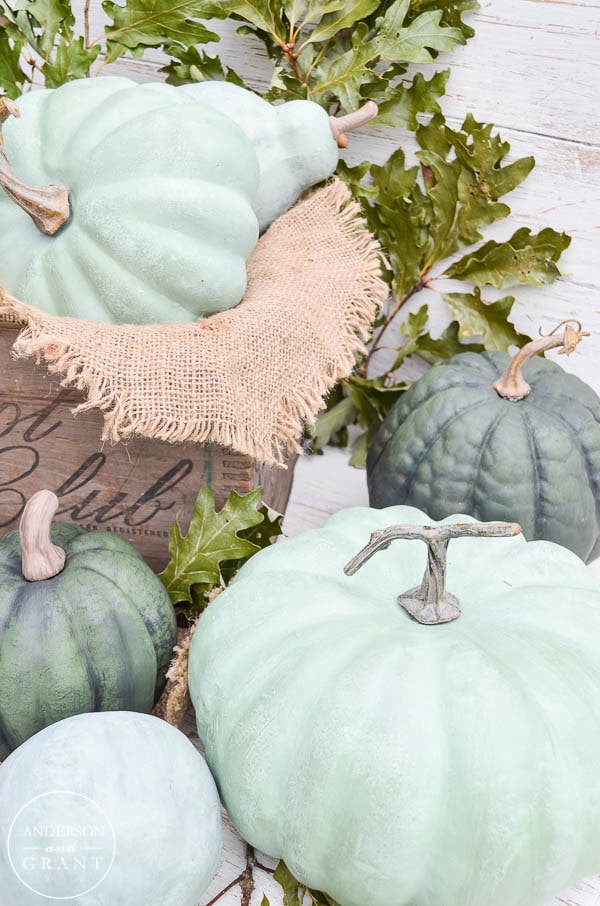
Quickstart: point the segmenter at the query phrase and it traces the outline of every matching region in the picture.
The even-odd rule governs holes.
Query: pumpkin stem
[[[67,187],[54,185],[44,186],[28,186],[16,177],[12,169],[2,145],[1,127],[0,130],[0,188],[23,210],[30,216],[38,229],[46,235],[53,235],[69,219],[70,211]],[[0,98],[0,127],[10,115],[20,117],[20,112],[15,103],[6,98]]]
[[[49,579],[61,572],[64,567],[66,555],[63,549],[53,544],[50,537],[52,521],[58,507],[58,499],[54,493],[48,490],[41,490],[32,496],[25,507],[19,525],[22,559],[22,574],[27,581],[40,581]]]
[[[467,536],[484,537],[504,537],[513,536],[522,532],[519,524],[498,522],[480,523],[475,522],[431,526],[409,525],[396,525],[372,533],[369,543],[343,568],[346,575],[353,575],[378,551],[389,547],[392,541],[397,539],[425,541],[428,548],[428,562],[421,585],[411,589],[398,597],[398,603],[418,622],[431,625],[452,621],[460,616],[461,610],[459,600],[446,590],[447,558],[448,543],[454,538]]]
[[[355,130],[359,128],[377,116],[378,112],[378,105],[373,101],[369,101],[357,110],[340,117],[331,116],[329,119],[332,132],[340,148],[344,148],[348,146],[347,132]]]
[[[540,339],[533,340],[518,351],[508,364],[502,375],[492,386],[501,397],[513,401],[521,400],[530,393],[531,387],[523,377],[523,368],[526,362],[533,357],[552,348],[561,347],[559,354],[570,355],[584,336],[590,336],[589,332],[584,332],[579,321],[570,319],[562,322],[549,334],[544,335],[540,333]],[[563,333],[557,333],[564,326]]]

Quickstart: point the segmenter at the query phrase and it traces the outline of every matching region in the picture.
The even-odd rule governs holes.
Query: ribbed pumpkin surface
[[[436,520],[460,511],[483,521],[502,520],[520,522],[527,540],[546,539],[565,546],[587,561],[598,555],[600,531],[600,399],[590,387],[549,360],[537,358],[526,363],[523,374],[532,387],[530,395],[519,401],[504,400],[491,387],[510,359],[503,353],[464,353],[437,366],[415,383],[390,412],[375,438],[368,455],[367,467],[370,504],[378,508],[400,503],[420,507]]]
[[[463,538],[451,542],[448,551],[448,590],[459,597],[463,615],[453,622],[425,627],[409,617],[395,599],[421,582],[426,560],[426,546],[416,541],[395,541],[350,578],[342,568],[368,541],[371,532],[397,523],[431,523],[426,514],[404,506],[382,510],[350,509],[337,514],[321,529],[305,533],[258,554],[240,572],[233,584],[208,608],[195,633],[190,652],[190,686],[207,757],[232,820],[244,838],[273,857],[281,857],[302,882],[328,893],[343,906],[541,906],[565,885],[597,870],[600,847],[600,726],[597,719],[600,694],[600,586],[575,554],[546,542],[525,543],[522,536],[504,539]]]
[[[258,223],[250,205],[258,184],[258,165],[252,146],[236,123],[214,110],[197,104],[173,87],[159,84],[137,85],[121,77],[77,80],[57,89],[29,93],[18,101],[21,117],[7,120],[3,128],[6,154],[17,177],[31,185],[61,184],[70,188],[71,219],[52,237],[41,234],[26,214],[0,190],[0,269],[4,285],[21,300],[52,313],[102,321],[135,323],[184,322],[231,307],[241,301],[246,285],[245,261],[258,239]]]
[[[36,732],[61,719],[83,712],[126,710],[149,712],[163,687],[176,636],[174,611],[163,585],[129,543],[114,534],[87,532],[73,525],[58,523],[52,527],[52,542],[66,550],[66,568],[54,578],[38,582],[26,582],[21,573],[21,552],[18,532],[11,532],[0,541],[0,760]]]

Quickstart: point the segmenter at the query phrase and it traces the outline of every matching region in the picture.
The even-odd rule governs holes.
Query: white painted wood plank
[[[570,0],[483,0],[480,11],[468,17],[477,32],[475,38],[451,54],[441,54],[434,67],[418,67],[426,71],[451,66],[452,73],[448,89],[448,114],[461,118],[468,109],[478,117],[525,131],[595,143],[599,142],[598,84],[600,80],[600,56],[598,52],[598,33],[600,29],[600,2]],[[271,69],[258,42],[237,36],[231,23],[211,23],[209,28],[223,36],[221,43],[212,49],[256,86],[262,86],[270,80]],[[101,35],[106,18],[98,2],[91,4],[92,36]],[[135,71],[142,71],[146,64],[156,64],[165,60],[158,52],[150,50]]]

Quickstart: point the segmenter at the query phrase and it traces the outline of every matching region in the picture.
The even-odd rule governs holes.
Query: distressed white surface
[[[600,0],[483,0],[481,10],[472,17],[477,34],[466,47],[438,60],[435,68],[453,67],[443,111],[454,124],[470,111],[478,120],[495,122],[512,147],[511,157],[534,154],[538,165],[525,184],[508,198],[514,214],[509,222],[499,222],[485,236],[506,238],[521,224],[535,231],[547,225],[570,232],[574,240],[560,263],[567,275],[551,287],[540,290],[517,288],[516,323],[532,332],[538,325],[548,327],[569,316],[580,317],[593,334],[570,359],[561,358],[561,363],[600,391],[600,370],[597,365],[600,352]],[[290,534],[322,524],[329,514],[344,506],[367,504],[364,473],[348,468],[344,452],[330,450],[322,457],[302,460],[297,465],[293,492],[286,520],[286,531]],[[260,906],[264,890],[272,906],[281,906],[281,897],[268,871],[254,867],[254,891],[244,895],[240,884],[232,884],[246,868],[246,846],[227,828],[224,860],[209,893],[202,899],[202,906],[218,902],[224,906]],[[249,40],[233,39],[226,23],[218,26],[225,39],[218,50],[223,59],[245,74],[257,86],[269,79],[269,67]],[[374,128],[352,139],[349,159],[353,162],[365,158],[381,162],[399,140],[410,149],[410,140],[383,128]],[[587,880],[556,897],[549,906],[600,906],[600,877]],[[156,71],[160,58],[155,54],[150,62],[121,62],[109,69],[142,81],[161,77]],[[442,330],[447,316],[435,293],[425,290],[411,301],[415,307],[427,301],[434,310],[434,325]],[[92,3],[92,36],[100,33],[102,14],[98,3]],[[591,569],[600,577],[600,560]],[[80,11],[84,4],[79,0],[73,6]]]

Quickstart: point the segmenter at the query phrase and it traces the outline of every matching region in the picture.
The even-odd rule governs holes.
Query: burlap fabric
[[[118,441],[137,435],[169,441],[211,442],[235,449],[266,463],[283,465],[286,454],[297,450],[304,422],[312,422],[323,405],[323,396],[334,383],[351,372],[356,351],[362,350],[378,306],[388,293],[380,276],[381,253],[344,184],[337,179],[303,200],[274,223],[260,241],[248,263],[248,287],[244,300],[235,308],[189,325],[116,326],[76,319],[55,317],[30,307],[5,294],[0,298],[0,314],[26,323],[14,346],[15,356],[35,356],[46,363],[51,372],[63,375],[63,384],[77,386],[87,397],[76,411],[96,407],[104,412],[103,440]]]

